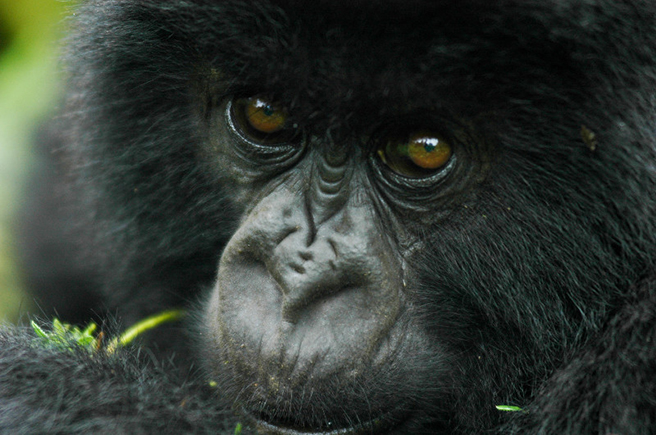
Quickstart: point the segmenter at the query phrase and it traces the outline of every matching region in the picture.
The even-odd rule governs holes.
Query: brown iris
[[[238,98],[233,101],[232,112],[232,119],[239,132],[247,139],[262,144],[277,144],[290,141],[297,132],[295,126],[290,126],[288,113],[282,106],[265,97],[258,96],[246,98]]]
[[[452,153],[452,148],[449,142],[439,134],[432,131],[414,131],[409,134],[393,134],[386,137],[380,143],[377,152],[382,161],[395,172],[401,175],[412,178],[424,178],[440,171],[450,160]]]

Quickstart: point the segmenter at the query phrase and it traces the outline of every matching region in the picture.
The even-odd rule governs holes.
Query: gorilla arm
[[[67,349],[48,347],[27,328],[2,326],[0,330],[0,432],[10,434],[60,433],[71,434],[105,434],[128,433],[132,434],[171,433],[234,434],[236,421],[229,408],[217,400],[216,389],[209,386],[208,381],[183,376],[168,363],[148,362],[136,349],[119,349],[110,355],[103,351],[91,353],[86,349],[73,344]]]
[[[528,414],[515,416],[512,422],[501,429],[499,433],[516,434],[594,434],[650,434],[656,417],[656,379],[653,375],[656,361],[656,346],[648,344],[656,342],[656,276],[633,288],[632,301],[622,308],[608,323],[603,331],[568,359],[568,363],[558,370],[543,386],[534,402],[525,408]]]

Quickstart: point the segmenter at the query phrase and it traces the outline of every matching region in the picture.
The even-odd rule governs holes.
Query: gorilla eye
[[[290,125],[288,113],[285,109],[275,102],[265,97],[258,96],[247,98],[238,98],[233,101],[231,111],[231,117],[234,125],[237,129],[239,134],[247,140],[258,144],[273,145],[290,142],[297,134],[298,130],[295,125]]]
[[[376,151],[381,161],[397,174],[411,178],[422,178],[430,176],[442,169],[450,160],[452,153],[452,147],[446,139],[441,135],[432,131],[415,131],[409,134],[391,134],[383,138],[379,143]]]

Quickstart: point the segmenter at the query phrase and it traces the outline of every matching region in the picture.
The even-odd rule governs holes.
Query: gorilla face
[[[295,420],[296,426],[316,429],[367,428],[407,414],[407,402],[414,392],[413,376],[431,384],[449,369],[442,361],[446,355],[420,330],[412,304],[411,267],[412,251],[420,249],[421,239],[401,219],[412,211],[428,216],[426,198],[395,198],[407,187],[428,191],[439,185],[452,194],[467,184],[464,179],[472,169],[465,145],[459,145],[455,135],[449,140],[437,130],[446,124],[426,119],[420,128],[414,116],[409,124],[400,124],[373,134],[370,144],[349,136],[337,142],[303,131],[283,107],[262,97],[229,99],[213,110],[208,124],[211,138],[208,155],[215,156],[217,174],[228,177],[243,210],[241,223],[224,250],[219,266],[218,277],[207,312],[207,328],[212,331],[209,362],[218,379],[229,379],[236,384],[230,389],[247,398],[242,405],[252,418],[268,421],[263,426]],[[362,397],[367,397],[371,404],[365,406]]]
[[[85,163],[81,174],[94,185],[90,200],[112,248],[105,249],[109,282],[131,291],[113,297],[126,310],[146,311],[155,287],[164,301],[183,300],[204,287],[211,287],[198,337],[209,376],[219,384],[222,397],[264,434],[434,433],[441,429],[493,427],[501,419],[494,405],[529,405],[538,388],[567,357],[600,329],[630,288],[654,263],[655,176],[644,161],[654,161],[653,137],[642,114],[650,103],[634,90],[653,89],[651,61],[620,69],[642,55],[636,43],[631,54],[619,38],[603,39],[625,21],[644,26],[642,15],[607,5],[609,12],[566,2],[464,2],[302,2],[291,0],[252,2],[119,1],[114,8],[99,0],[84,7],[73,52],[71,111],[73,141]]]

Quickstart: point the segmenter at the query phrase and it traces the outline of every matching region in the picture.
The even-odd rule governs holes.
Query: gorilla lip
[[[340,427],[333,429],[321,430],[317,431],[307,427],[299,426],[294,426],[293,421],[285,422],[271,420],[267,420],[267,416],[263,414],[258,416],[242,407],[241,414],[247,422],[250,422],[258,431],[272,435],[352,435],[369,434],[371,435],[382,432],[389,431],[394,421],[399,422],[398,413],[392,412],[383,413],[380,417],[360,423],[350,427]]]

